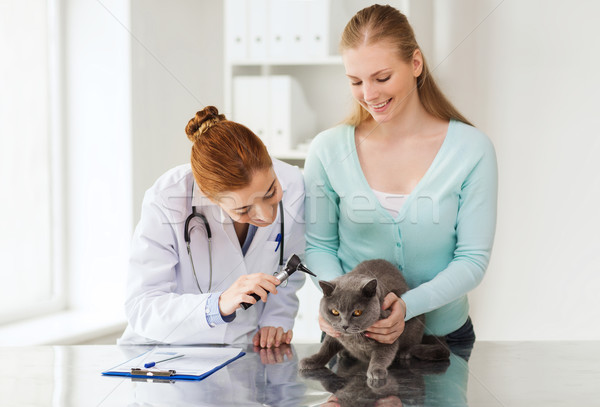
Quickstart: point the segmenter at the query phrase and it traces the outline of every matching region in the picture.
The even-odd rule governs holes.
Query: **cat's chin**
[[[359,330],[347,330],[345,331],[343,330],[339,330],[337,331],[343,335],[359,335],[362,334],[363,336],[366,331],[358,329]]]

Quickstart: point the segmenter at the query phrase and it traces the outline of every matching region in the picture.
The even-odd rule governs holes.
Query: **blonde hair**
[[[415,51],[420,49],[415,37],[413,30],[408,21],[406,16],[396,9],[388,5],[374,5],[363,9],[356,13],[347,24],[342,35],[340,45],[340,51],[356,48],[364,44],[368,45],[384,41],[396,48],[399,56],[404,62],[411,62]],[[417,80],[417,89],[420,101],[425,110],[435,117],[446,120],[454,119],[470,125],[472,124],[451,104],[438,87],[430,73],[428,66],[423,55],[423,69]],[[370,113],[366,110],[355,100],[353,111],[344,122],[353,126],[357,126],[370,118]]]
[[[191,155],[191,167],[196,182],[203,193],[210,198],[217,199],[222,192],[235,190],[243,188],[250,184],[253,173],[258,170],[269,169],[272,165],[272,161],[264,144],[251,130],[240,124],[226,119],[225,115],[219,113],[217,108],[213,106],[207,106],[190,119],[185,129],[187,136],[193,143]]]

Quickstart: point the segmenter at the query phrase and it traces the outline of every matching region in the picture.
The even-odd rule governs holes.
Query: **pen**
[[[278,233],[275,240],[277,243],[275,250],[275,253],[279,248],[281,243],[281,239],[282,239],[281,233]]]
[[[160,361],[152,362],[145,363],[144,366],[145,368],[149,368],[153,367],[157,364],[162,362],[175,359],[180,358],[184,356],[183,354],[161,360]]]

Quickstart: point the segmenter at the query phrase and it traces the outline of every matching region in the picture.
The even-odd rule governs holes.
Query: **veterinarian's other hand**
[[[254,347],[254,352],[258,353],[260,357],[261,363],[265,364],[277,364],[285,362],[284,356],[288,356],[287,357],[288,362],[293,360],[293,353],[291,345],[283,344],[279,347],[269,348],[261,348],[257,346]]]
[[[393,293],[388,293],[384,299],[382,306],[382,310],[390,309],[391,313],[389,317],[378,321],[370,327],[368,329],[366,335],[367,336],[379,342],[389,344],[393,343],[403,332],[405,324],[404,320],[406,313],[406,305],[402,299],[398,297]]]
[[[266,326],[268,327],[263,327],[257,332],[253,338],[253,345],[258,347],[265,348],[278,347],[282,344],[287,344],[289,345],[292,339],[293,333],[291,329],[285,333],[282,327],[278,327]]]
[[[328,335],[335,338],[341,336],[341,333],[340,333],[333,328],[328,322],[323,319],[321,315],[319,315],[319,319],[318,317],[320,329]]]

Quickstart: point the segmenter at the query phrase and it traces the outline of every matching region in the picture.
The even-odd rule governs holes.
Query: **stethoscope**
[[[187,252],[191,263],[193,272],[197,286],[200,292],[204,293],[200,286],[195,269],[190,247],[191,243],[191,229],[189,227],[190,223],[194,218],[198,218],[202,220],[206,231],[208,244],[209,264],[209,287],[207,292],[211,292],[212,284],[212,276],[213,272],[212,261],[212,233],[208,222],[205,216],[201,213],[197,212],[196,206],[192,206],[192,213],[186,218],[184,228],[184,239],[186,243]],[[284,266],[284,216],[282,200],[279,202],[280,222],[280,234],[277,236],[278,240],[278,247],[280,251],[279,267],[281,270]],[[192,185],[192,202],[193,200],[193,191],[194,185]]]

